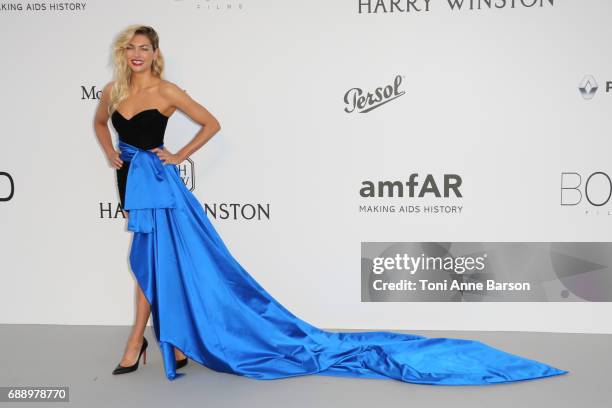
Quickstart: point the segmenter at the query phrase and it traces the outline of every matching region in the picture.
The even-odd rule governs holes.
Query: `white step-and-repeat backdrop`
[[[108,164],[94,134],[92,121],[102,87],[112,79],[111,42],[118,31],[133,23],[151,25],[157,30],[166,64],[165,79],[176,83],[218,118],[223,129],[180,167],[185,182],[206,208],[209,217],[238,261],[278,300],[303,319],[324,328],[423,330],[427,329],[508,330],[611,333],[612,291],[611,113],[612,103],[612,54],[610,50],[612,2],[597,0],[416,0],[315,0],[102,1],[8,2],[0,3],[2,147],[0,151],[0,323],[77,324],[132,324],[135,281],[127,263],[131,236],[120,210],[115,171]],[[178,110],[169,120],[164,143],[174,152],[190,141],[200,127]],[[109,121],[115,144],[118,136]]]

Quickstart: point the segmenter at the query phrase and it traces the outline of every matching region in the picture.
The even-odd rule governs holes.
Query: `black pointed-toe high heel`
[[[146,364],[146,351],[148,344],[146,337],[143,336],[143,343],[136,363],[130,366],[126,367],[122,366],[119,363],[113,371],[112,374],[122,374],[131,372],[136,370],[139,365],[140,357],[143,356],[143,364]]]
[[[185,359],[177,360],[176,363],[176,369],[182,368],[183,367],[187,365],[188,359],[189,358],[183,358]]]

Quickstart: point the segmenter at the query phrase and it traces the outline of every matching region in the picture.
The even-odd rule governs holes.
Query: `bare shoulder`
[[[172,82],[163,79],[159,86],[159,93],[161,97],[168,101],[170,105],[184,109],[187,104],[192,100],[187,93],[180,87],[176,84]]]
[[[103,88],[102,92],[106,94],[110,94],[110,91],[111,93],[115,80],[108,82]]]
[[[110,93],[111,93],[114,81],[111,81],[104,86],[101,93],[98,106],[96,110],[95,119],[96,122],[103,124],[108,120],[109,115],[110,98],[111,100]]]
[[[186,92],[173,82],[162,79],[159,85],[159,91],[161,95],[170,99]]]
[[[105,102],[109,101],[111,92],[113,87],[114,81],[110,81],[104,86],[102,90],[101,99]]]

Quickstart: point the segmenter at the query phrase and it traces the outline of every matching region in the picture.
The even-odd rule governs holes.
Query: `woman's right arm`
[[[109,118],[108,109],[110,98],[110,92],[112,88],[112,81],[104,87],[95,115],[94,122],[94,129],[97,137],[111,166],[117,169],[121,167],[124,162],[119,158],[120,152],[114,148],[110,131],[108,127],[108,120]]]

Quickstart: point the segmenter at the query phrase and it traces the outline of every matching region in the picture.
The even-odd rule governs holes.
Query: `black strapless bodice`
[[[163,144],[165,131],[169,117],[165,116],[158,109],[154,108],[139,112],[129,119],[126,119],[122,114],[115,110],[111,116],[111,121],[119,136],[119,140],[145,150],[149,150]],[[116,170],[117,176],[117,183],[122,209],[125,201],[125,193],[130,162],[124,161],[122,167]]]
[[[116,109],[113,113],[111,119],[113,125],[119,135],[119,139],[127,143],[145,150],[151,149],[158,146],[163,143],[166,126],[169,118],[161,113],[158,109],[153,108],[139,112],[129,119],[124,118]]]

